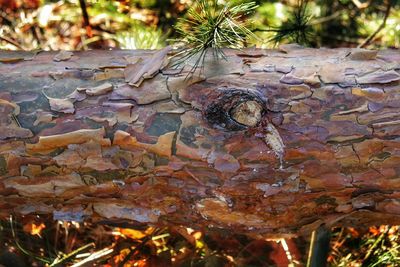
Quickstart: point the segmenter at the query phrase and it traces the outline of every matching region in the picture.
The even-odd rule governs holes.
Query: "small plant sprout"
[[[186,17],[179,20],[175,28],[181,36],[180,40],[183,44],[183,48],[175,55],[178,59],[174,65],[180,65],[192,60],[194,60],[193,66],[189,73],[193,73],[199,66],[203,66],[205,58],[209,50],[213,52],[213,57],[217,60],[221,58],[226,59],[223,48],[229,48],[240,49],[246,46],[246,40],[250,37],[256,37],[248,27],[250,22],[244,17],[253,12],[257,6],[254,1],[235,5],[227,3],[223,5],[217,0],[197,0],[189,10]]]

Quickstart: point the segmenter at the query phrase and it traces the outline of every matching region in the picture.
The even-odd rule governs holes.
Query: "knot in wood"
[[[246,101],[241,103],[237,106],[232,109],[231,112],[231,116],[235,121],[239,123],[250,127],[254,127],[255,126],[260,122],[263,109],[261,105],[257,102],[253,100],[249,100],[251,101]]]
[[[234,131],[240,130],[244,130],[250,127],[255,127],[262,119],[263,114],[266,112],[266,100],[256,91],[231,88],[226,88],[222,89],[218,89],[211,97],[209,94],[211,104],[208,104],[203,111],[204,115],[208,122],[212,124],[216,127]]]

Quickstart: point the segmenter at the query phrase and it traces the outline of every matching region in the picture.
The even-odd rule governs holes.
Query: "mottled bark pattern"
[[[115,221],[124,220],[160,225],[175,224],[222,227],[248,233],[287,234],[310,231],[322,224],[341,224],[400,223],[400,54],[398,50],[372,51],[344,49],[309,49],[286,44],[278,50],[226,50],[227,59],[214,62],[212,58],[206,58],[204,68],[189,76],[190,64],[181,69],[168,68],[168,57],[174,52],[169,48],[159,51],[92,51],[57,54],[49,53],[0,52],[0,209],[3,217],[13,211],[20,214],[53,213],[54,218],[81,221],[89,217]]]

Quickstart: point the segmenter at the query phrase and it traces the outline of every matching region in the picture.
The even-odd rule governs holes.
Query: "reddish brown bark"
[[[309,231],[324,223],[362,225],[377,223],[400,223],[400,73],[400,53],[396,50],[372,51],[344,49],[308,49],[289,45],[277,50],[226,51],[227,61],[206,60],[204,68],[187,79],[187,72],[191,67],[175,70],[167,66],[169,49],[158,51],[100,51],[49,53],[0,52],[0,104],[0,205],[2,214],[53,213],[56,219],[83,220],[88,217],[112,220],[125,220],[159,225],[174,224],[231,228],[236,231],[269,234],[289,234]]]

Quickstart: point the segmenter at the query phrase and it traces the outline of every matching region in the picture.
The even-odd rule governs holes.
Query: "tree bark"
[[[400,224],[400,54],[398,50],[373,51],[357,49],[311,49],[285,44],[277,50],[226,50],[226,61],[206,57],[203,68],[190,75],[191,64],[173,69],[169,63],[172,50],[168,48],[158,51],[118,51],[52,52],[0,52],[0,167],[0,209],[3,216],[10,214],[53,214],[55,219],[81,221],[88,218],[112,221],[126,221],[158,225],[180,224],[192,227],[221,227],[240,232],[270,235],[306,233],[322,225],[344,225],[363,226],[371,224]]]

